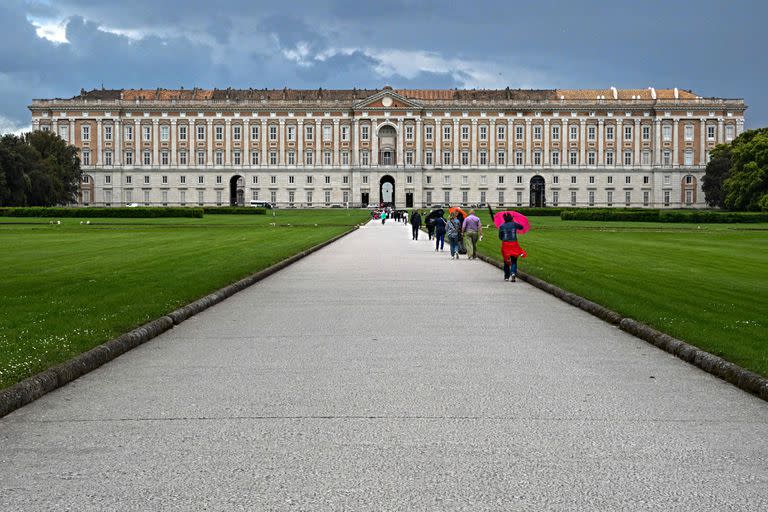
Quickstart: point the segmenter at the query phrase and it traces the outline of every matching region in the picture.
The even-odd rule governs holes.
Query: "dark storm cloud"
[[[517,2],[481,0],[472,2],[393,0],[381,4],[349,0],[271,2],[232,0],[220,5],[208,0],[133,0],[129,2],[101,0],[6,0],[0,3],[0,25],[5,51],[0,52],[0,116],[21,123],[30,120],[26,106],[32,97],[74,96],[82,87],[216,87],[379,87],[386,83],[396,87],[528,86],[535,87],[682,87],[706,96],[744,97],[748,105],[747,126],[768,125],[768,102],[762,89],[768,78],[763,51],[768,42],[762,21],[768,17],[767,2],[705,0],[624,2],[535,0]],[[44,22],[68,20],[67,43],[58,45],[38,37],[30,20]],[[132,34],[133,39],[104,30]],[[403,57],[393,64],[393,52]]]

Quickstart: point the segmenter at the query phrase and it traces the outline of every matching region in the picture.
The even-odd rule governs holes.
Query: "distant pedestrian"
[[[469,214],[463,222],[462,229],[464,243],[466,247],[468,259],[477,259],[477,244],[480,236],[482,236],[482,225],[480,219],[475,214],[475,210],[470,210]]]
[[[403,211],[403,223],[407,225],[408,223],[408,213],[407,211]]]
[[[444,240],[446,232],[446,220],[441,216],[439,217],[435,217],[433,222],[435,231],[435,236],[436,246],[435,251],[443,251],[444,247]]]
[[[383,211],[381,215],[382,226],[383,224],[384,226],[387,216],[387,212],[385,211]]]
[[[457,212],[453,211],[451,214],[446,226],[446,236],[448,239],[452,260],[454,258],[458,259],[459,255],[459,240],[461,225],[457,217]]]
[[[517,230],[521,230],[525,228],[513,220],[512,214],[507,213],[503,215],[504,222],[499,228],[498,236],[501,241],[501,251],[504,262],[504,281],[515,282],[517,270],[517,260],[521,255],[526,258],[526,253],[519,245],[517,241]]]
[[[417,241],[422,222],[421,216],[418,210],[414,210],[412,215],[410,221],[412,228],[412,239]]]
[[[428,215],[425,222],[428,234],[428,239],[431,241],[434,235],[434,217],[430,217]]]

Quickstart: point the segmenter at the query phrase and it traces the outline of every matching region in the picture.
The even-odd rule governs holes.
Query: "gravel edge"
[[[269,267],[222,288],[196,301],[181,307],[166,315],[151,321],[83,353],[61,364],[29,377],[10,387],[0,391],[0,418],[67,384],[140,345],[145,343],[194,315],[224,300],[305,257],[356,231],[358,226],[351,229],[326,241],[296,254]]]

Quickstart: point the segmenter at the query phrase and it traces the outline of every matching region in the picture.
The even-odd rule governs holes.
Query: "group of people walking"
[[[426,225],[429,239],[435,239],[435,251],[443,251],[446,238],[448,239],[450,254],[452,259],[459,259],[460,254],[466,254],[467,259],[477,259],[477,247],[483,236],[483,226],[481,221],[472,209],[466,217],[459,211],[451,211],[446,221],[443,211],[439,209],[437,216],[432,211],[425,220],[419,210],[414,210],[410,217],[410,224],[412,228],[412,240],[418,240],[423,221]],[[511,214],[504,214],[504,223],[499,226],[499,238],[502,243],[502,254],[504,258],[504,280],[514,282],[516,279],[518,258],[525,253],[520,247],[517,241],[517,231],[522,230],[523,226],[514,221]]]

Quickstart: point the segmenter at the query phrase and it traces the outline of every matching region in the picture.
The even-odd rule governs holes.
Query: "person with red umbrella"
[[[526,218],[516,212],[509,211],[497,213],[494,217],[494,223],[498,226],[499,234],[499,238],[502,242],[501,251],[503,257],[504,281],[515,282],[517,270],[517,261],[520,256],[524,258],[528,255],[520,246],[517,240],[517,236],[518,232],[523,233],[527,231],[529,225]],[[515,214],[524,219],[525,225],[516,221]],[[500,223],[496,224],[496,216],[500,216]]]

